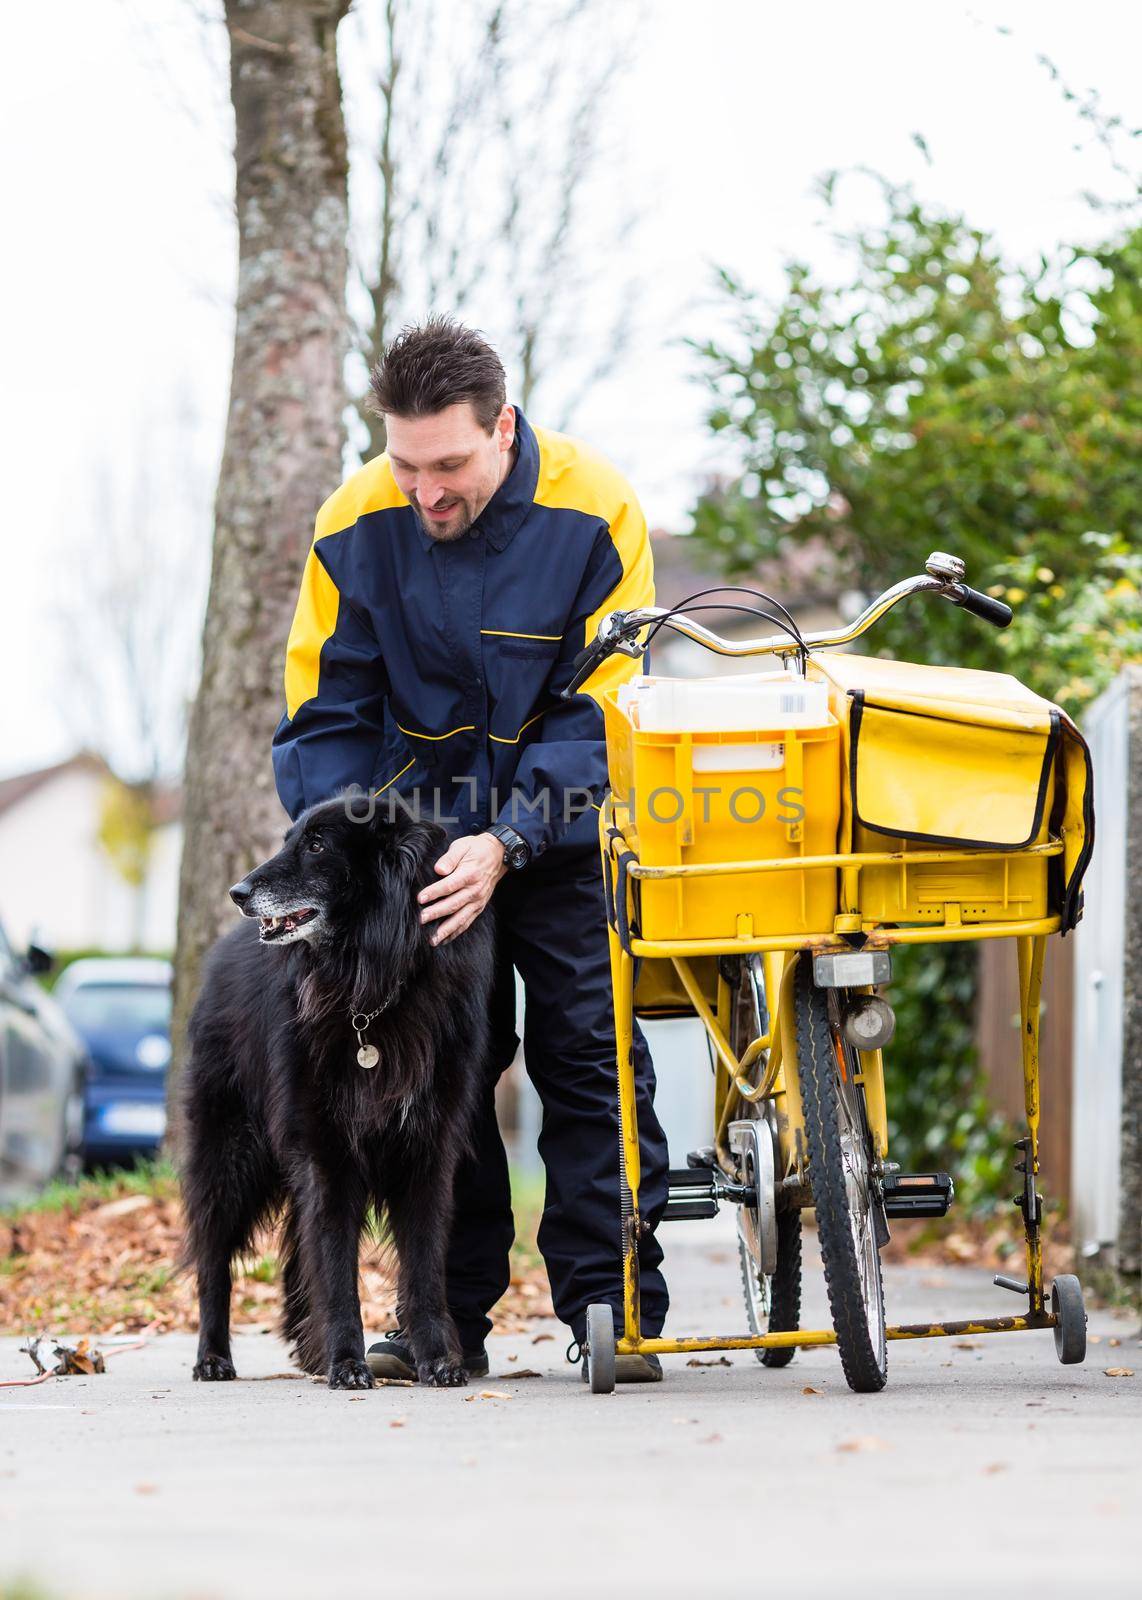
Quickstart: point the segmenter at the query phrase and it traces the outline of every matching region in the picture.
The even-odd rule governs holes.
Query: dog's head
[[[287,832],[281,849],[229,891],[244,916],[259,920],[259,939],[266,944],[283,945],[305,940],[314,946],[351,927],[383,900],[411,908],[417,879],[425,863],[443,850],[446,842],[445,830],[434,824],[381,812],[359,794],[350,794],[316,805],[301,816]]]

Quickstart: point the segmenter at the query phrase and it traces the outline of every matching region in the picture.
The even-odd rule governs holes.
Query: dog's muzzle
[[[321,908],[301,905],[284,908],[261,887],[244,880],[231,888],[230,896],[245,917],[258,920],[259,926],[259,938],[263,943],[288,942],[295,938],[307,936],[306,930],[313,932],[323,919]]]

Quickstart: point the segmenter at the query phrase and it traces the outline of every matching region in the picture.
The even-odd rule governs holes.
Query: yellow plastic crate
[[[617,823],[644,867],[788,858],[791,870],[669,880],[642,879],[638,885],[640,934],[650,940],[751,937],[831,931],[837,908],[837,874],[834,868],[797,869],[798,857],[836,853],[841,791],[840,728],[830,712],[827,725],[813,728],[779,726],[735,732],[650,731],[636,727],[612,690],[603,696],[609,769]]]

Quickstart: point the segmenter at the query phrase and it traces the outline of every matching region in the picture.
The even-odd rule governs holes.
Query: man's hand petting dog
[[[486,908],[496,886],[506,871],[503,846],[499,839],[487,834],[457,839],[434,864],[434,870],[442,876],[439,882],[426,887],[418,895],[421,923],[432,923],[446,918],[430,937],[433,945],[443,944],[465,931]]]

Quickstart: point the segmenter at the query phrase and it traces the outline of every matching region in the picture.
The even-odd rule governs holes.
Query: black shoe
[[[368,1348],[365,1360],[374,1377],[418,1381],[415,1361],[406,1334],[396,1330]],[[489,1359],[483,1348],[472,1352],[463,1352],[462,1361],[468,1376],[474,1378],[487,1376],[489,1372]]]
[[[663,1372],[658,1355],[625,1354],[615,1356],[615,1378],[617,1384],[630,1383],[655,1383],[663,1381]],[[584,1359],[581,1363],[581,1376],[584,1382],[589,1382],[588,1360]]]

